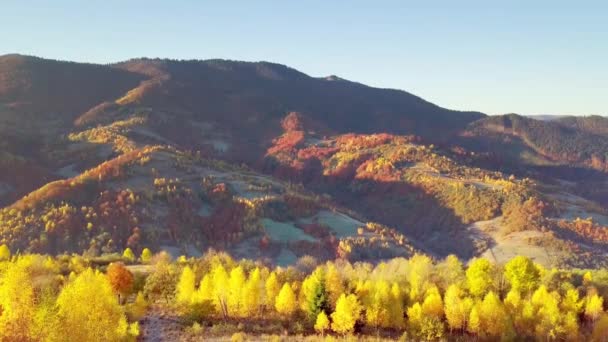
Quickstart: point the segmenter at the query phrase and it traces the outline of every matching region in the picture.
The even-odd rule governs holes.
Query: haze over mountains
[[[283,65],[220,60],[190,61],[135,59],[111,65],[81,64],[17,55],[0,56],[0,205],[0,244],[6,243],[14,250],[57,253],[72,252],[98,253],[151,247],[194,256],[209,248],[224,249],[238,256],[259,257],[285,265],[308,253],[321,258],[345,257],[354,260],[375,260],[421,252],[438,257],[453,253],[466,258],[482,255],[502,261],[520,253],[547,265],[600,266],[608,249],[607,175],[608,119],[600,116],[537,118],[512,114],[496,116],[445,109],[404,91],[374,88],[335,77],[315,78]]]

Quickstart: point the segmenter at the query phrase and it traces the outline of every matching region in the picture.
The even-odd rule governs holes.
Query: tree
[[[362,308],[356,295],[352,294],[348,295],[342,294],[339,298],[336,304],[336,308],[335,312],[331,314],[332,320],[331,326],[333,331],[341,334],[345,334],[353,331],[355,324],[359,319],[361,314]]]
[[[528,293],[537,287],[540,281],[540,272],[537,266],[529,258],[522,256],[516,256],[506,264],[504,274],[512,289],[514,289],[519,292]]]
[[[147,298],[164,298],[167,303],[175,294],[176,285],[178,274],[174,266],[162,262],[156,265],[155,271],[146,278],[146,282],[144,286],[144,293]]]
[[[267,279],[265,283],[266,305],[268,307],[273,307],[275,303],[276,299],[281,288],[275,272],[271,272]]]
[[[123,263],[119,262],[115,263],[112,263],[108,266],[107,271],[107,276],[113,290],[117,294],[118,298],[118,302],[121,303],[121,295],[125,296],[129,294],[132,288],[134,279],[132,273],[127,269]]]
[[[206,302],[212,303],[213,299],[213,285],[212,280],[210,274],[205,274],[200,282],[199,287],[193,295],[193,300],[192,298],[193,303],[198,304]]]
[[[61,324],[62,329],[56,332],[59,340],[68,341],[116,341],[124,339],[127,335],[128,325],[121,306],[115,300],[111,284],[105,276],[91,269],[87,270],[77,276],[63,288],[57,299],[57,318]]]
[[[124,251],[123,254],[123,256],[127,261],[132,262],[135,260],[135,256],[133,252],[130,248],[127,247]]]
[[[555,292],[548,292],[543,284],[533,295],[531,302],[536,307],[535,328],[536,336],[540,339],[556,339],[565,336],[566,332],[564,324],[564,320],[567,316],[561,312],[559,307],[560,297],[559,293]]]
[[[242,266],[237,266],[231,270],[229,278],[229,287],[227,301],[228,305],[228,309],[231,314],[239,315],[242,311],[241,305],[242,301],[241,292],[244,286],[246,279],[246,277]]]
[[[443,301],[437,287],[431,287],[427,292],[424,301],[422,305],[422,310],[425,315],[440,320],[442,319],[444,314]]]
[[[393,283],[391,287],[391,299],[389,307],[390,322],[390,326],[393,328],[398,329],[402,328],[404,323],[404,312],[403,295],[399,286],[397,283]]]
[[[407,273],[407,278],[410,284],[410,295],[409,293],[410,300],[415,301],[421,300],[423,295],[428,287],[433,268],[433,262],[427,255],[416,254],[410,258],[408,262],[409,265]]]
[[[276,299],[275,306],[277,312],[287,317],[292,316],[295,311],[297,307],[297,303],[295,294],[292,288],[289,283],[285,283],[281,289]]]
[[[470,298],[464,298],[464,294],[461,288],[456,284],[451,284],[448,288],[444,296],[445,314],[447,322],[451,330],[463,331],[466,328],[468,319],[473,305],[473,300]]]
[[[592,321],[596,321],[600,316],[603,312],[603,298],[596,294],[591,295],[586,298],[584,313],[586,318]]]
[[[259,312],[259,308],[261,300],[260,296],[261,280],[261,273],[259,268],[255,268],[250,274],[242,290],[241,295],[241,304],[242,302],[241,310],[241,314],[246,317],[250,317],[255,315]]]
[[[32,280],[27,270],[27,264],[20,260],[18,263],[10,263],[0,274],[0,340],[7,341],[29,341],[34,339],[31,333],[35,312],[35,300],[34,289],[32,285]]]
[[[381,280],[376,282],[372,292],[371,297],[365,311],[366,313],[365,317],[368,324],[375,327],[387,327],[391,325],[390,309],[392,298],[389,286],[386,281]]]
[[[153,255],[150,249],[146,248],[144,248],[141,253],[141,254],[140,258],[142,263],[149,263]]]
[[[301,289],[302,300],[301,307],[311,322],[314,322],[318,315],[322,311],[329,311],[328,293],[326,293],[325,280],[322,268],[317,268],[313,273],[304,279]]]
[[[563,311],[568,312],[572,312],[578,315],[581,311],[585,301],[580,300],[578,289],[572,288],[567,290],[562,301],[560,305]]]
[[[467,283],[471,294],[476,297],[482,297],[490,290],[494,288],[493,277],[492,279],[493,266],[486,258],[475,258],[470,264],[466,272]]]
[[[341,275],[333,263],[327,263],[324,280],[325,284],[324,283],[327,294],[327,298],[328,304],[331,309],[335,309],[336,304],[338,299],[343,292],[344,294],[344,283]]]
[[[440,263],[436,267],[438,276],[440,277],[440,283],[436,285],[438,285],[443,289],[447,289],[450,285],[455,284],[461,286],[465,279],[465,273],[462,262],[454,255],[449,255]]]
[[[314,327],[315,331],[316,331],[322,335],[324,335],[324,332],[330,327],[330,323],[328,317],[325,312],[321,311],[318,315],[315,322]]]
[[[181,275],[178,282],[176,286],[176,300],[178,304],[189,304],[193,301],[193,297],[195,292],[195,274],[189,266],[185,266],[182,271]]]
[[[443,322],[435,317],[425,314],[421,305],[417,302],[407,310],[409,332],[411,332],[414,337],[420,340],[434,340],[443,336],[444,330]]]
[[[6,244],[4,244],[0,246],[0,261],[5,261],[10,259],[11,255],[11,254],[10,250]]]
[[[474,305],[472,309],[471,310],[468,322],[468,331],[475,334],[480,335],[482,331],[481,321],[478,309],[478,305]]]
[[[213,302],[215,306],[217,312],[222,314],[224,318],[228,318],[228,303],[227,303],[229,292],[229,280],[227,271],[221,263],[217,263],[211,270],[211,275],[213,286]]]
[[[480,304],[478,310],[481,331],[483,331],[483,335],[494,337],[507,336],[510,332],[510,326],[509,317],[502,303],[497,295],[493,291],[489,291]]]

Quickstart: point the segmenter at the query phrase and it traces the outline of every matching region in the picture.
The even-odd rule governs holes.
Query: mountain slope
[[[514,115],[487,117],[481,113],[449,111],[403,91],[374,88],[335,77],[315,78],[280,64],[218,60],[196,61],[137,59],[105,66],[45,60],[9,54],[0,58],[0,206],[0,240],[15,249],[56,253],[85,251],[95,254],[149,246],[170,250],[175,254],[197,254],[210,247],[227,250],[234,255],[261,258],[287,265],[306,253],[325,259],[337,256],[357,260],[376,260],[421,251],[437,258],[453,252],[465,258],[486,254],[500,262],[517,251],[547,265],[600,266],[607,250],[608,194],[604,151],[608,145],[608,125],[603,117],[559,118],[547,122]]]

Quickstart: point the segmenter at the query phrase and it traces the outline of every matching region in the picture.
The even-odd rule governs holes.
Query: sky
[[[263,60],[285,64],[313,76],[335,75],[372,86],[405,90],[446,108],[462,110],[477,110],[489,114],[515,113],[528,114],[608,115],[608,1],[517,1],[414,1],[352,0],[260,1],[113,0],[97,1],[63,0],[46,1],[2,0],[0,4],[0,54],[17,53],[64,60],[99,63],[110,63],[137,57],[155,57],[181,59],[203,59],[220,58],[251,61]]]

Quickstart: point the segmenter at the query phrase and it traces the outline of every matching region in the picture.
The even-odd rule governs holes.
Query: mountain
[[[608,119],[601,117],[561,117],[546,121],[517,115],[494,116],[445,109],[404,91],[374,88],[333,76],[318,79],[277,63],[218,60],[184,61],[140,58],[109,65],[82,64],[15,55],[0,56],[0,206],[0,243],[8,243],[12,249],[51,253],[80,252],[95,254],[147,247],[195,256],[209,248],[222,249],[239,256],[260,258],[285,265],[308,253],[322,259],[342,257],[354,260],[376,260],[422,252],[439,259],[451,253],[467,258],[483,255],[502,261],[517,253],[527,255],[546,265],[601,266],[608,242],[604,225],[608,225],[605,151],[608,145]]]

